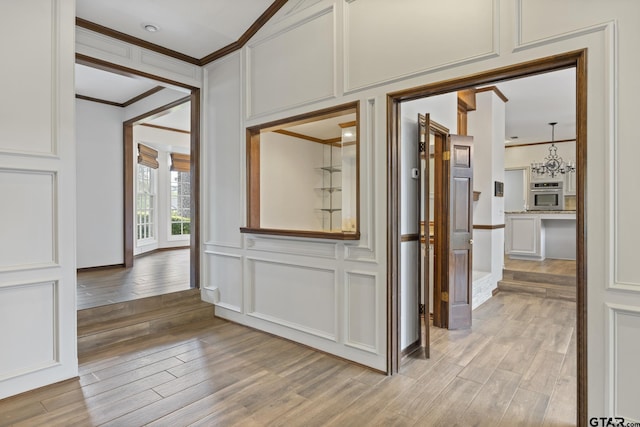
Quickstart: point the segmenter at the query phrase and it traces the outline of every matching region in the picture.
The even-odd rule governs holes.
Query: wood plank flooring
[[[540,273],[555,274],[559,275],[576,276],[576,261],[574,260],[546,259],[541,261],[527,260],[519,260],[511,259],[507,256],[504,257],[504,269],[509,270],[522,271]]]
[[[576,374],[575,303],[515,293],[497,295],[474,311],[473,329],[463,331],[450,331],[432,328],[431,359],[415,354],[406,359],[399,375],[387,376],[279,338],[219,319],[202,322],[80,357],[80,377],[0,401],[0,426],[197,426],[575,426],[576,400]]]
[[[189,289],[190,285],[189,266],[190,261],[189,248],[170,250],[164,250],[141,256],[135,258],[133,267],[129,269],[115,267],[113,268],[82,271],[77,274],[77,310],[154,296]]]

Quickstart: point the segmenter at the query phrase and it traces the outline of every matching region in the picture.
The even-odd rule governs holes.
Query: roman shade
[[[142,165],[147,166],[151,168],[156,169],[159,167],[159,163],[157,159],[158,155],[158,151],[142,144],[138,144],[138,163]]]
[[[171,161],[171,171],[186,172],[190,172],[190,155],[186,154],[174,153],[170,153]]]

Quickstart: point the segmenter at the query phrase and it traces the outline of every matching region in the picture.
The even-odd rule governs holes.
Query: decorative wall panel
[[[217,305],[239,312],[241,312],[243,298],[242,273],[242,260],[241,256],[209,251],[206,251],[208,271],[216,273],[209,275],[207,287],[212,288],[217,288],[219,293],[219,301]]]
[[[335,93],[334,36],[334,14],[332,7],[321,11],[306,20],[263,39],[250,43],[246,50],[247,60],[248,116],[253,117],[333,97]],[[287,52],[286,56],[281,54]]]
[[[251,291],[251,308],[248,314],[270,321],[332,340],[336,340],[336,279],[335,270],[270,261],[253,258],[249,258],[249,284]]]
[[[205,182],[203,186],[208,208],[206,215],[206,242],[220,246],[241,247],[242,243],[239,229],[244,223],[245,214],[242,199],[245,192],[244,169],[244,134],[241,130],[241,118],[240,53],[235,53],[205,68],[206,77],[205,108],[206,133],[209,135],[205,150]]]
[[[377,310],[378,304],[376,292],[376,275],[368,273],[352,272],[346,272],[346,282],[347,313],[348,318],[347,329],[346,344],[352,346],[368,351],[377,352],[378,346],[376,339],[378,335],[378,323]]]
[[[0,340],[3,344],[4,351],[0,351],[0,380],[31,372],[54,364],[58,362],[56,332],[58,323],[56,315],[57,297],[57,284],[53,282],[32,284],[23,284],[15,286],[0,287],[0,298],[3,302],[3,307],[0,311],[0,325],[4,325],[0,330]],[[20,348],[21,352],[8,351],[8,349]]]
[[[484,59],[497,55],[498,35],[498,0],[456,0],[445,2],[429,2],[428,8],[421,0],[405,1],[400,8],[396,2],[383,0],[345,2],[345,32],[344,36],[345,88],[347,92],[421,73],[450,67]],[[446,38],[446,43],[441,42]]]
[[[332,259],[336,259],[336,244],[331,242],[322,242],[296,241],[274,238],[255,236],[247,237],[247,248],[254,250],[278,253],[286,254],[299,255]]]
[[[640,331],[640,308],[613,304],[607,304],[609,311],[608,321],[609,325],[608,350],[609,348],[609,375],[610,379],[609,390],[610,413],[616,416],[623,417],[628,421],[640,421],[640,409],[637,403],[637,389],[640,382],[640,370],[638,370],[638,354],[640,354],[640,342],[638,338]]]
[[[3,101],[0,105],[0,152],[12,152],[47,155],[56,154],[53,109],[56,102],[53,76],[57,71],[51,48],[51,41],[56,39],[56,26],[53,2],[38,2],[38,6],[31,6],[26,2],[4,2],[0,7],[0,37],[2,41],[2,52],[3,60],[0,69],[0,80],[11,83],[2,86],[2,97]],[[37,28],[39,33],[46,33],[50,39],[48,44],[36,37],[19,37],[24,32],[25,22],[15,19],[11,12],[22,13],[24,8],[29,8],[29,17],[28,27]],[[22,110],[25,114],[15,114]],[[6,6],[9,10],[3,11]]]
[[[0,241],[0,271],[47,265],[53,265],[56,261],[56,219],[54,206],[56,202],[54,188],[56,175],[52,172],[44,172],[20,170],[0,169],[0,192],[2,199],[2,207],[0,211]]]

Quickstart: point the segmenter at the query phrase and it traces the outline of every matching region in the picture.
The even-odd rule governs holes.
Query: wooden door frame
[[[190,212],[191,216],[190,235],[190,288],[199,288],[200,280],[200,120],[200,88],[108,62],[80,54],[76,54],[76,62],[81,64],[127,76],[140,76],[187,89],[191,92],[183,98],[123,122],[123,218],[123,264],[125,268],[133,267],[134,251],[134,206],[133,183],[134,177],[133,140],[133,125],[139,121],[186,102],[191,101],[190,122],[190,153],[191,201]]]
[[[402,102],[463,90],[468,88],[570,68],[576,68],[576,161],[577,165],[576,200],[576,245],[577,249],[576,264],[576,289],[577,371],[577,417],[578,425],[587,425],[587,405],[587,300],[586,199],[587,137],[587,49],[582,49],[461,77],[394,92],[387,94],[387,224],[399,224],[399,151],[400,137],[399,132],[400,106]],[[387,236],[387,374],[397,373],[399,368],[399,247],[400,237],[398,228],[389,226]]]

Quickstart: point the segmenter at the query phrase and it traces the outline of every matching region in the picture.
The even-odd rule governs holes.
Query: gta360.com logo
[[[632,422],[626,422],[625,418],[619,417],[594,417],[589,419],[589,425],[593,427],[640,427],[640,423]]]

